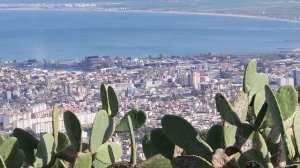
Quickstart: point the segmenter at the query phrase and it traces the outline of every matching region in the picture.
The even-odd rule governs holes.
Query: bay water
[[[132,56],[146,56],[150,55],[154,56],[163,55],[196,55],[209,52],[218,53],[277,52],[283,49],[291,49],[300,48],[300,23],[290,22],[286,21],[246,18],[175,13],[126,12],[73,11],[21,10],[0,10],[0,58],[3,60],[26,60],[31,58],[42,59],[74,59],[92,55],[106,55],[123,57]]]

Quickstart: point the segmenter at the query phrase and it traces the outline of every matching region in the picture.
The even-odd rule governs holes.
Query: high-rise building
[[[12,92],[10,91],[8,91],[7,90],[6,95],[7,100],[10,100],[12,97]]]
[[[295,87],[300,86],[300,69],[297,69],[293,70],[294,85]]]
[[[285,77],[282,77],[278,79],[278,82],[279,86],[290,85],[294,86],[294,78],[289,77],[283,78]]]
[[[195,89],[199,89],[199,86],[201,77],[200,72],[194,72],[196,71],[192,72],[193,73],[189,74],[189,78],[190,82],[189,82],[191,86],[195,88]]]
[[[184,73],[179,75],[177,82],[183,86],[184,87],[194,87],[195,89],[199,89],[199,86],[201,77],[200,72],[193,71],[191,72],[186,72]]]

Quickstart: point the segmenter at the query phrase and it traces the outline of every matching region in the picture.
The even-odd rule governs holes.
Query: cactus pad
[[[217,111],[220,112],[221,117],[227,122],[232,125],[237,125],[241,124],[241,122],[238,115],[233,111],[233,107],[231,105],[224,96],[220,94],[216,94],[215,98]]]
[[[296,149],[298,152],[299,154],[300,152],[300,113],[297,113],[294,117],[293,125],[293,129],[295,141],[296,143],[295,142]]]
[[[4,161],[0,155],[0,168],[6,168],[6,166]]]
[[[151,142],[151,140],[150,133],[146,133],[143,138],[142,143],[143,152],[146,158],[147,159],[148,159],[158,154],[160,153],[154,148],[154,147]]]
[[[58,144],[56,148],[56,151],[61,151],[70,146],[71,144],[71,143],[68,137],[65,133],[61,132],[58,132]]]
[[[270,112],[273,119],[275,123],[275,130],[279,132],[282,136],[283,143],[285,150],[287,158],[287,162],[290,163],[292,160],[293,155],[291,149],[289,141],[287,138],[286,131],[286,126],[284,125],[290,125],[290,123],[284,123],[284,118],[287,119],[291,116],[292,116],[296,109],[297,103],[294,102],[298,99],[295,89],[291,86],[285,86],[281,87],[277,93],[273,93],[269,86],[265,86],[266,101],[267,101]]]
[[[94,159],[92,163],[93,167],[94,168],[109,168],[110,166],[110,164],[103,163],[96,159]]]
[[[264,113],[263,121],[262,121],[259,126],[257,125],[256,126],[256,127],[263,128],[272,127],[274,124],[274,122],[268,109],[268,107],[266,112],[264,107],[266,102],[265,94],[264,90],[263,92],[261,91],[262,92],[258,92],[255,96],[253,105],[254,113],[257,119],[259,116],[258,117],[259,113],[261,110],[263,114]],[[255,123],[257,124],[259,123]]]
[[[213,150],[215,150],[219,148],[224,148],[225,145],[224,138],[223,126],[219,125],[213,125],[209,130],[207,133],[206,141]]]
[[[59,111],[55,105],[53,108],[52,121],[53,135],[54,139],[55,147],[56,148],[58,144],[58,139],[59,123]]]
[[[294,144],[295,140],[294,142],[294,138],[293,129],[292,128],[288,128],[286,131],[287,138],[286,138],[288,150],[290,155],[292,156],[290,157],[294,157],[296,154],[296,150]]]
[[[102,111],[97,112],[92,128],[90,142],[90,151],[93,153],[97,152],[96,151],[100,146],[100,145],[104,143],[105,134],[108,132],[113,132],[108,130],[110,122],[109,121],[109,117],[106,111],[104,110],[100,110]]]
[[[115,132],[119,133],[124,132],[129,132],[128,117],[129,115],[131,118],[134,131],[135,130],[139,129],[141,127],[145,124],[147,117],[146,113],[144,111],[140,110],[132,109],[134,110],[129,111],[120,121],[116,128]]]
[[[265,91],[266,95],[266,99],[271,115],[273,119],[276,124],[276,126],[280,132],[280,133],[284,134],[285,129],[284,128],[283,120],[280,109],[279,104],[276,98],[276,97],[270,88],[266,84]]]
[[[119,110],[119,106],[118,101],[116,94],[114,90],[111,86],[108,86],[107,92],[108,94],[109,105],[111,113],[111,117],[112,117],[116,116]]]
[[[74,168],[88,168],[92,166],[92,153],[81,153],[81,151],[78,155],[74,164]]]
[[[116,116],[119,110],[119,106],[118,101],[116,94],[114,90],[111,86],[106,87],[104,84],[102,84],[100,90],[101,95],[102,109],[107,111],[105,112],[107,112],[109,116],[113,117]]]
[[[107,111],[108,114],[111,115],[109,107],[109,102],[108,98],[107,89],[105,85],[103,84],[101,84],[100,93],[102,105],[102,109]]]
[[[12,137],[3,142],[0,146],[0,155],[4,162],[7,167],[11,167],[15,161],[15,157],[17,156],[19,149],[18,150],[19,146],[17,139],[18,138]]]
[[[235,138],[237,127],[233,125],[231,125],[225,121],[223,125],[224,139],[225,147],[227,147],[232,146],[235,142]]]
[[[66,132],[69,138],[72,145],[77,152],[81,151],[82,145],[81,135],[82,133],[82,129],[79,121],[75,114],[69,111],[65,111],[67,112],[64,112],[64,122],[66,130]]]
[[[292,86],[281,86],[277,92],[274,92],[274,94],[279,105],[280,111],[283,121],[287,120],[290,116],[291,117],[296,110],[298,102],[298,94],[294,87]]]
[[[25,159],[26,163],[31,165],[33,164],[35,160],[34,149],[36,149],[38,145],[39,141],[34,137],[30,134],[28,133],[24,130],[19,128],[15,128],[12,135],[18,139],[19,147],[21,149],[22,149],[25,155]]]
[[[257,130],[261,127],[267,113],[268,107],[267,103],[264,103],[257,115],[257,116],[253,125],[256,130]],[[270,114],[269,112],[268,114]]]
[[[36,161],[35,163],[36,167],[43,167],[49,164],[50,160],[51,160],[52,152],[54,149],[54,139],[52,135],[50,134],[44,134],[37,147],[36,157]]]
[[[172,160],[174,154],[175,144],[167,138],[167,137],[164,132],[162,128],[157,128],[153,130],[152,130],[150,134],[151,143],[156,150],[159,151],[160,154],[169,159]]]
[[[110,164],[114,163],[120,159],[122,154],[122,150],[121,146],[114,142],[108,142],[103,144],[98,148],[96,158],[101,162],[106,164]]]
[[[243,89],[245,93],[248,93],[249,100],[249,104],[252,100],[253,96],[259,92],[264,92],[264,86],[268,84],[269,82],[268,77],[266,74],[262,73],[258,73],[256,69],[257,67],[257,61],[254,59],[252,59],[248,64],[246,67],[246,69],[244,75],[243,85]]]
[[[211,160],[212,154],[212,150],[210,146],[203,140],[201,139],[199,134],[197,131],[189,122],[182,118],[178,116],[170,115],[165,115],[162,119],[161,121],[163,129],[166,135],[172,142],[180,147],[189,154],[193,155],[197,155],[202,157],[208,160]]]
[[[25,159],[25,155],[23,151],[24,150],[19,149],[18,152],[10,162],[6,164],[8,168],[9,167],[16,168],[22,167],[23,163]]]

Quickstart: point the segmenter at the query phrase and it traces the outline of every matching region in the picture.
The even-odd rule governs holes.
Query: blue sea
[[[300,48],[300,23],[270,20],[231,17],[184,14],[157,13],[135,12],[113,12],[79,11],[33,11],[11,10],[2,10],[0,13],[0,56],[2,60],[26,60],[30,58],[45,59],[74,59],[92,55],[129,56],[156,56],[161,54],[166,55],[195,55],[209,52],[218,53],[277,52],[283,48],[287,49]]]

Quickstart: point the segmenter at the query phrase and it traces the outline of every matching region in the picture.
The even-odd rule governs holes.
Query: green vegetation
[[[216,125],[212,126],[204,137],[187,121],[179,116],[169,115],[164,116],[161,121],[163,127],[152,130],[150,134],[146,134],[143,142],[144,148],[144,153],[151,158],[155,153],[159,153],[169,159],[173,167],[191,167],[195,168],[206,167],[226,167],[230,168],[239,167],[260,167],[267,168],[293,166],[299,165],[299,129],[298,94],[294,87],[290,86],[283,86],[277,91],[272,91],[268,85],[269,81],[267,75],[256,71],[257,60],[251,60],[246,68],[244,76],[244,87],[243,92],[239,93],[232,103],[227,100],[223,95],[217,94],[215,98],[217,110],[223,119],[221,123]],[[178,145],[183,151],[179,156],[175,156],[173,148]],[[158,144],[157,139],[162,139]]]
[[[59,124],[59,113],[56,107],[54,106],[52,120],[53,118],[53,134],[44,134],[40,140],[37,139],[22,129],[16,128],[13,133],[11,138],[6,139],[1,136],[0,151],[0,168],[4,167],[11,168],[17,168],[22,166],[45,167],[70,167],[83,168],[90,167],[97,168],[114,167],[115,164],[119,165],[124,163],[122,162],[118,163],[123,152],[120,144],[111,141],[110,138],[115,132],[130,132],[131,146],[132,146],[130,162],[125,164],[134,165],[136,164],[136,149],[134,131],[138,129],[144,125],[147,118],[145,112],[133,109],[123,117],[117,125],[115,122],[115,117],[119,111],[117,98],[113,88],[102,85],[101,88],[101,97],[103,108],[96,115],[92,126],[89,144],[84,143],[82,140],[82,130],[80,122],[74,113],[70,111],[63,112],[64,124],[66,129],[66,133],[58,132]]]
[[[268,78],[265,74],[256,72],[257,61],[252,59],[246,68],[244,76],[244,92],[238,93],[234,101],[230,103],[222,94],[216,94],[215,99],[217,110],[222,118],[222,122],[211,127],[206,134],[201,133],[182,117],[171,115],[164,115],[161,120],[162,128],[153,128],[150,132],[145,134],[142,142],[144,154],[147,160],[137,161],[135,135],[134,131],[140,128],[145,124],[147,117],[144,111],[134,109],[128,112],[118,123],[115,118],[118,112],[118,100],[113,88],[101,85],[101,93],[102,109],[96,115],[91,131],[90,140],[88,144],[82,141],[81,135],[82,131],[81,125],[75,114],[69,111],[64,112],[64,122],[66,133],[59,132],[58,110],[54,106],[53,113],[53,133],[43,135],[39,140],[22,129],[16,128],[10,138],[0,137],[0,168],[7,167],[11,168],[24,166],[43,167],[72,167],[81,168],[91,167],[95,168],[118,167],[160,168],[208,168],[215,167],[220,168],[259,167],[267,168],[293,166],[299,166],[300,152],[300,118],[298,100],[298,94],[295,88],[291,86],[284,86],[273,92],[268,85]],[[129,133],[131,152],[130,161],[119,161],[123,152],[121,146],[109,138],[115,133]]]

